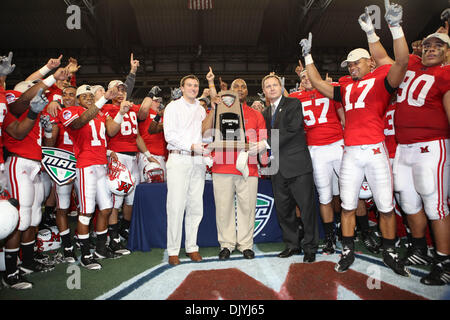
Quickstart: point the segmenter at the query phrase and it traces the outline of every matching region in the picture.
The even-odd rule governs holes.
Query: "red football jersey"
[[[395,133],[394,121],[395,117],[394,116],[396,108],[396,104],[395,102],[390,104],[389,105],[386,111],[385,122],[385,127],[384,131],[385,137],[385,143],[389,154],[389,158],[395,158],[395,156],[397,145]]]
[[[139,132],[145,143],[149,152],[153,155],[163,156],[167,156],[168,151],[167,150],[167,144],[165,140],[164,133],[163,131],[155,134],[149,134],[148,129],[151,123],[157,114],[157,112],[151,109],[150,110],[149,114],[146,120],[138,123]],[[163,117],[161,117],[159,123],[163,123]]]
[[[343,106],[340,103],[329,99],[315,89],[308,91],[299,91],[291,93],[288,97],[293,97],[301,100],[305,126],[305,131],[308,145],[313,145],[317,146],[330,144],[342,139],[343,139],[343,132],[342,125],[337,114],[337,110]]]
[[[138,152],[136,140],[138,132],[137,114],[140,108],[136,105],[132,105],[134,106],[124,115],[120,131],[113,137],[107,137],[108,149],[117,152]],[[113,118],[116,116],[120,109],[120,106],[115,105],[111,104],[107,104],[103,106],[102,111],[109,114]]]
[[[361,79],[356,81],[352,80],[350,76],[346,76],[339,79],[342,102],[344,106],[346,119],[344,133],[344,140],[346,146],[357,145],[375,144],[385,140],[384,131],[384,122],[385,112],[390,100],[390,94],[386,88],[384,82],[391,65],[383,65],[366,75]]]
[[[54,85],[53,85],[49,88],[48,89],[45,94],[49,102],[56,101],[60,101],[58,102],[62,103],[62,89],[58,88],[55,83]]]
[[[450,65],[442,66],[426,67],[422,64],[420,56],[410,55],[407,71],[403,82],[399,87],[397,95],[397,107],[395,121],[395,128],[398,143],[407,144],[442,139],[446,139],[450,137],[449,130],[448,119],[443,106],[443,97],[446,92],[450,90]]]
[[[242,107],[243,113],[245,132],[247,138],[247,142],[257,142],[268,138],[264,119],[261,113],[255,110],[244,103]],[[242,173],[236,169],[236,163],[239,153],[234,151],[225,152],[215,151],[214,154],[214,163],[212,167],[212,173],[242,175]],[[249,156],[248,161],[249,176],[258,176],[257,157],[255,156]]]
[[[17,120],[20,122],[25,119],[29,111],[28,108],[18,119],[8,112],[4,120],[2,127],[3,137],[3,141],[4,145],[8,151],[17,155],[24,158],[40,161],[42,160],[42,151],[41,147],[42,139],[42,131],[39,119],[40,113],[33,127],[26,137],[22,140],[18,140],[12,137],[6,132],[6,128],[13,122]]]
[[[71,152],[73,152],[73,142],[70,137],[66,129],[62,124],[59,116],[62,111],[58,110],[58,114],[55,118],[46,112],[47,111],[46,107],[43,112],[43,114],[51,116],[50,117],[50,119],[52,123],[57,124],[59,130],[58,132],[58,136],[55,144],[55,148],[57,148],[65,150]]]
[[[77,130],[71,128],[70,125],[75,119],[79,118],[81,114],[87,110],[83,107],[79,106],[71,106],[63,109],[59,116],[59,120],[66,129],[70,137],[74,144],[73,151],[77,160],[76,168],[82,168],[94,165],[100,165],[107,164],[106,147],[106,129],[105,125],[108,114],[99,111],[95,118],[91,120],[81,128]]]
[[[3,87],[4,86],[0,86],[0,163],[4,163],[3,150],[3,143],[2,132],[1,127],[4,121],[5,117],[7,113],[7,102],[5,93],[6,93]]]

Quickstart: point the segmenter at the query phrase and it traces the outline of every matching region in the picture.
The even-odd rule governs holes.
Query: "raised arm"
[[[302,54],[305,60],[305,64],[309,79],[314,87],[321,93],[328,98],[333,99],[334,95],[334,86],[325,80],[322,79],[317,69],[314,64],[311,54],[312,42],[312,35],[310,32],[308,39],[303,39],[300,41],[300,45],[302,48]]]
[[[57,58],[50,58],[47,63],[47,64],[27,77],[24,81],[32,81],[40,79],[47,75],[50,71],[54,69],[59,67],[61,64],[61,60],[63,56],[64,55],[61,55]]]
[[[10,112],[18,117],[29,108],[30,102],[42,88],[44,90],[52,86],[58,80],[63,80],[67,79],[70,73],[68,68],[59,68],[55,73],[55,74],[48,77],[27,90],[13,103],[9,105]]]
[[[209,67],[209,71],[206,76],[206,78],[208,82],[209,89],[209,93],[211,98],[211,101],[216,95],[217,97],[217,93],[214,82],[215,76],[213,72],[211,67]]]
[[[409,58],[409,50],[401,25],[403,10],[401,6],[396,4],[390,4],[389,0],[385,0],[385,10],[386,8],[385,18],[388,24],[393,37],[393,43],[395,60],[392,60],[389,56],[379,40],[379,38],[376,34],[369,15],[368,9],[367,7],[365,13],[360,16],[358,20],[362,28],[366,33],[368,40],[370,52],[378,67],[385,64],[392,64],[387,77],[389,84],[392,88],[396,88],[401,84],[407,69]]]
[[[107,120],[106,123],[106,131],[109,137],[112,137],[116,135],[120,130],[124,115],[128,112],[133,105],[133,103],[129,101],[122,101],[119,112],[117,114],[113,120],[110,116]]]

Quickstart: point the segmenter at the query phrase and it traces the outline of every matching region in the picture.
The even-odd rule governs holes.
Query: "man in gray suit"
[[[315,261],[315,256],[318,246],[318,225],[315,207],[314,187],[311,157],[306,142],[303,123],[303,116],[301,102],[296,98],[283,97],[281,81],[278,76],[271,74],[262,79],[262,88],[266,98],[270,102],[270,106],[263,113],[269,133],[269,139],[275,164],[279,169],[271,177],[277,215],[283,235],[283,240],[287,247],[277,256],[284,258],[301,253],[301,249],[299,241],[299,224],[295,211],[296,204],[300,209],[304,228],[303,248],[305,253],[303,261],[310,263]],[[270,129],[278,130],[279,136],[278,140],[270,134]]]

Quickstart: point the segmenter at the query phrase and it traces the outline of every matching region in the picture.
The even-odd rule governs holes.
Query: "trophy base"
[[[221,151],[238,151],[243,150],[248,151],[249,149],[249,144],[245,142],[237,141],[217,141],[210,143],[207,147],[210,149],[221,149]]]

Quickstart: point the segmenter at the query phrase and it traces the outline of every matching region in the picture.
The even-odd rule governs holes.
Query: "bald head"
[[[246,99],[248,95],[248,91],[246,83],[243,79],[238,78],[233,81],[231,85],[231,90],[232,90],[238,93],[239,99],[241,103],[246,102]]]

